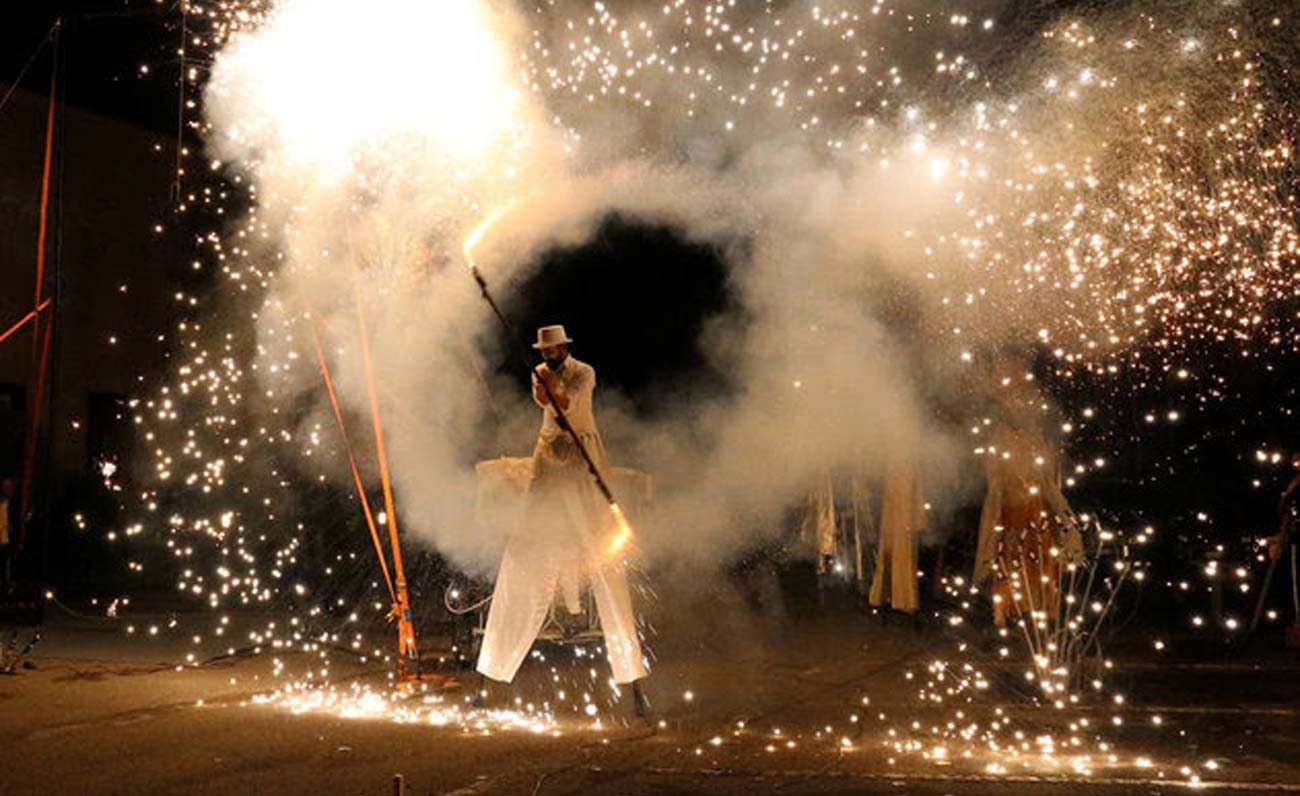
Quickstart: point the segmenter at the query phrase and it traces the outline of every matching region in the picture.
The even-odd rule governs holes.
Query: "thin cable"
[[[2,112],[18,88],[26,74],[47,45],[55,38],[55,34],[62,23],[61,17],[56,20],[36,47],[5,94],[0,100],[0,112]]]
[[[187,78],[186,67],[188,28],[188,0],[179,0],[178,4],[181,16],[180,35],[180,45],[178,49],[179,67],[176,143],[175,171],[172,187],[172,200],[177,203],[181,201],[183,165],[182,161],[184,148],[183,143],[184,117],[186,100]]]
[[[492,601],[492,595],[490,594],[484,598],[466,607],[456,607],[451,604],[450,589],[444,592],[444,606],[448,612],[454,615],[464,615],[473,612],[486,605]]]
[[[123,621],[125,617],[111,616],[99,616],[78,611],[68,606],[51,593],[45,597],[47,603],[53,605],[72,618],[84,621],[103,623],[114,623]]]
[[[52,303],[48,314],[52,349],[48,365],[50,385],[47,401],[47,430],[44,442],[44,475],[45,494],[40,573],[43,582],[48,582],[51,535],[54,527],[55,489],[54,429],[56,420],[56,395],[59,387],[62,362],[61,325],[58,321],[63,296],[63,260],[66,204],[63,200],[65,193],[66,161],[68,126],[60,121],[58,128],[55,197],[54,243]],[[61,46],[61,35],[56,35],[54,50],[55,72],[63,76],[58,92],[58,105],[61,119],[66,117],[68,86],[68,46]]]

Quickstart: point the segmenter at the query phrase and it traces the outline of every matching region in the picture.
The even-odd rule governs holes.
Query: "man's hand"
[[[569,399],[559,387],[554,375],[544,365],[535,370],[536,377],[534,381],[534,395],[539,403],[546,405],[550,403],[546,389],[549,388],[561,411],[569,409]],[[545,381],[545,388],[540,382]]]

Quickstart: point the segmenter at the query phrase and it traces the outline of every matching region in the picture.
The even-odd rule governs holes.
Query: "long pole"
[[[326,360],[317,327],[319,317],[313,312],[311,316],[311,332],[319,367],[344,448],[347,456],[358,499],[377,554],[383,576],[389,592],[391,603],[394,607],[398,603],[396,590],[388,568],[387,557],[383,547],[373,513],[344,421],[331,373]]]

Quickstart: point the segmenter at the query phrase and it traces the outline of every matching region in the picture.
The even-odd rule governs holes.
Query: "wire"
[[[0,100],[0,112],[2,112],[18,88],[26,74],[47,45],[53,40],[62,23],[62,16],[56,20],[36,47],[27,61],[24,65],[6,93]]]
[[[45,597],[47,602],[58,608],[69,616],[78,620],[105,623],[114,623],[123,621],[123,617],[111,616],[99,616],[78,611],[68,606],[51,593]]]
[[[454,607],[451,603],[451,595],[452,587],[449,585],[444,591],[444,608],[454,615],[464,615],[475,611],[491,602],[492,598],[491,594],[479,601],[467,607],[461,608]]]
[[[181,17],[180,27],[179,68],[177,111],[175,168],[172,187],[172,200],[177,203],[181,202],[184,143],[183,139],[187,90],[187,72],[186,60],[188,48],[188,0],[180,0],[178,5]]]

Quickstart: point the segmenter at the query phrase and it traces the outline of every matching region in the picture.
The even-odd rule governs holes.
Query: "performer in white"
[[[888,464],[884,483],[879,532],[879,549],[869,599],[872,606],[888,605],[898,611],[915,612],[919,605],[917,577],[919,537],[927,527],[927,519],[918,464],[914,447],[895,454]]]
[[[630,684],[648,674],[637,633],[623,556],[609,545],[616,532],[614,519],[570,433],[562,428],[542,382],[546,383],[567,420],[602,473],[608,472],[603,444],[596,425],[592,404],[596,380],[594,368],[568,355],[569,338],[561,325],[541,327],[536,345],[544,360],[533,373],[533,398],[543,411],[542,423],[533,457],[531,478],[523,516],[509,537],[495,586],[477,668],[485,676],[502,682],[511,682],[542,627],[558,589],[570,614],[580,613],[579,588],[584,577],[592,588],[615,683]]]

